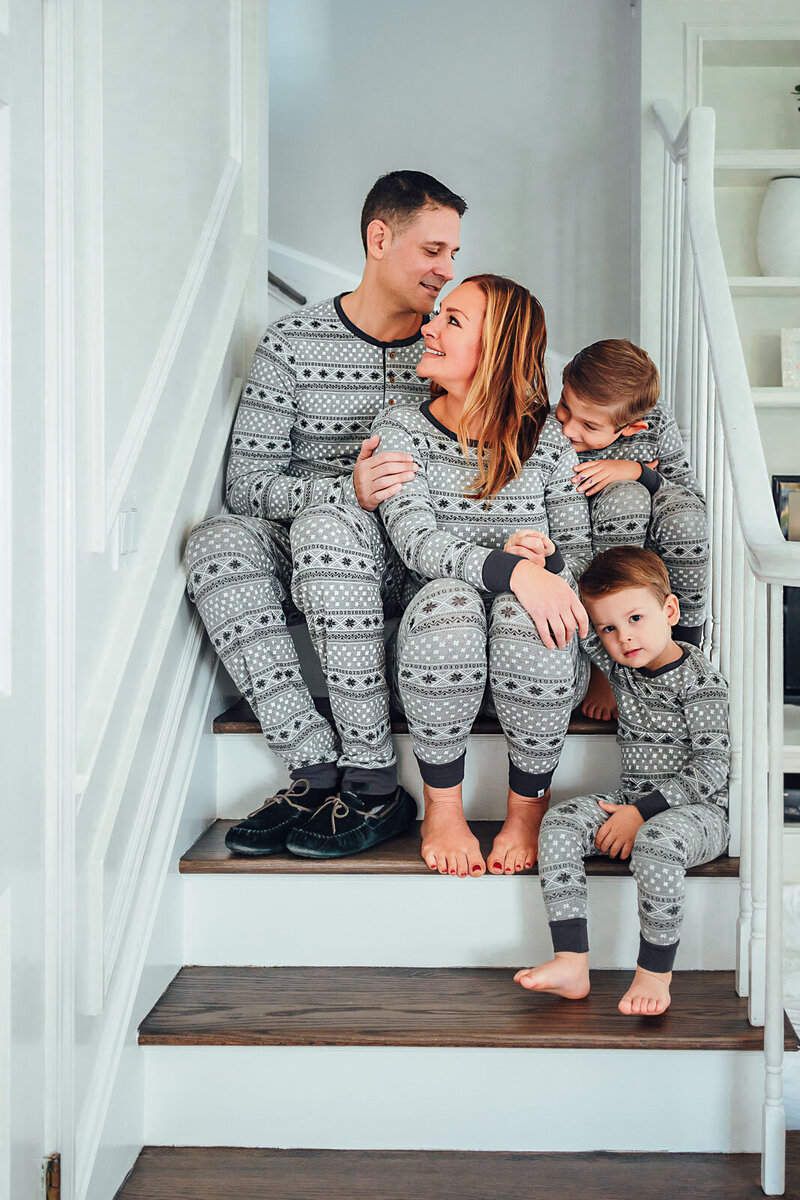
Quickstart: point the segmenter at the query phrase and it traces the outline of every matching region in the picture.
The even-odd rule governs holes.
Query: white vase
[[[779,177],[772,180],[768,186],[760,213],[757,236],[757,258],[763,276],[800,276],[800,177]]]

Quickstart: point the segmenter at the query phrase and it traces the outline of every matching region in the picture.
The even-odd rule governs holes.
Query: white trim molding
[[[80,189],[84,217],[80,229],[86,283],[84,296],[85,354],[86,483],[83,510],[88,550],[103,554],[152,423],[193,312],[241,176],[244,135],[244,50],[242,0],[229,0],[229,27],[228,154],[216,191],[157,350],[111,465],[106,463],[103,199],[103,67],[102,0],[80,0],[83,18],[80,103],[76,108],[82,131]]]

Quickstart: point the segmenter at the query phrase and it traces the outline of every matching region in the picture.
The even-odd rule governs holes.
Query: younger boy
[[[555,414],[578,455],[573,482],[589,499],[594,554],[619,544],[645,546],[657,553],[666,566],[681,608],[681,625],[675,630],[678,639],[700,646],[708,591],[709,546],[704,497],[686,458],[679,430],[672,414],[658,404],[660,375],[645,350],[623,339],[598,341],[579,352],[563,369],[563,390]],[[585,714],[602,720],[615,715],[613,700],[602,676],[595,669],[582,707]]]
[[[582,575],[578,588],[595,630],[582,644],[592,661],[607,674],[619,708],[618,740],[622,769],[621,787],[615,793],[582,796],[548,809],[539,835],[539,870],[554,949],[554,959],[514,977],[525,988],[578,999],[589,993],[587,893],[583,858],[595,854],[631,859],[631,870],[637,882],[641,938],[635,978],[618,1005],[622,1013],[656,1015],[670,1006],[669,986],[683,918],[685,870],[720,856],[728,844],[727,789],[729,767],[728,690],[726,682],[695,646],[672,640],[681,612],[662,561],[650,550],[624,546],[603,551]]]

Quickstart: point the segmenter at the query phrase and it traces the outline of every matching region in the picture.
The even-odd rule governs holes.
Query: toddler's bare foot
[[[618,714],[617,706],[613,691],[604,673],[592,663],[589,684],[586,695],[581,706],[581,710],[584,715],[592,719],[605,721],[616,719]]]
[[[485,864],[481,854],[478,840],[470,830],[463,813],[461,787],[449,789],[429,788],[426,784],[424,790],[425,812],[421,828],[422,836],[421,855],[431,869],[443,874],[477,877],[485,873]]]
[[[590,992],[589,963],[588,953],[556,952],[553,959],[533,968],[517,972],[513,979],[529,990],[546,992],[572,999],[584,998]]]
[[[619,1003],[618,1008],[624,1015],[659,1015],[669,1007],[671,1000],[669,984],[673,973],[654,973],[637,966],[635,975],[631,985]]]
[[[550,788],[541,799],[529,799],[509,790],[506,819],[494,842],[488,858],[488,871],[495,874],[512,874],[533,866],[537,860],[539,830],[550,799]]]

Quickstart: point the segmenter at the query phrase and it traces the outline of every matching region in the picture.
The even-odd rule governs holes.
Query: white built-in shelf
[[[756,387],[751,389],[754,404],[756,408],[777,409],[800,407],[800,387]]]
[[[732,294],[743,296],[762,296],[769,297],[792,296],[800,296],[800,277],[760,276],[729,276],[729,283]]]
[[[800,149],[772,149],[718,150],[715,155],[715,182],[719,185],[750,186],[765,185],[773,178],[783,175],[800,175]]]

